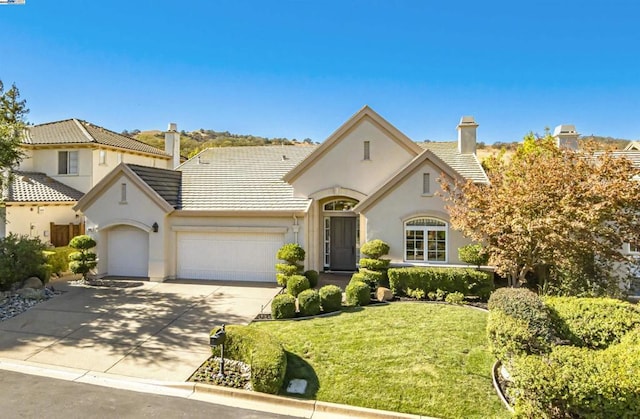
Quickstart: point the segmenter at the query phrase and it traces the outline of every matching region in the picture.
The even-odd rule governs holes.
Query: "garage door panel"
[[[178,233],[178,247],[177,251],[178,265],[178,277],[194,279],[212,279],[246,281],[264,281],[271,282],[275,281],[275,256],[278,250],[283,245],[284,239],[283,234],[261,233],[189,233]]]
[[[148,233],[135,227],[122,226],[110,229],[108,233],[108,246],[107,275],[114,276],[148,277],[148,262],[149,258],[148,245]]]

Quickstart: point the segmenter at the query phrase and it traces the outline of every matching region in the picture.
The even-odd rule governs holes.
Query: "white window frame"
[[[403,258],[405,262],[412,263],[427,263],[444,264],[448,263],[448,242],[449,236],[448,227],[448,223],[443,220],[434,217],[424,216],[415,217],[405,221],[403,225],[404,254]],[[429,237],[429,233],[435,233],[436,235],[440,232],[444,232],[444,250],[440,252],[436,249],[436,253],[442,253],[444,254],[444,260],[433,259],[429,259],[429,246],[430,242]],[[418,231],[422,232],[422,249],[417,249],[418,250],[422,250],[423,259],[410,259],[408,253],[409,250],[416,252],[416,248],[412,249],[409,249],[407,235],[409,231]],[[431,220],[435,223],[439,223],[441,225],[408,225],[419,220]],[[439,239],[435,238],[436,246]],[[419,239],[413,239],[417,241]]]
[[[76,150],[66,150],[62,151],[58,151],[58,175],[64,175],[77,176],[79,173],[79,152]],[[60,164],[61,156],[65,153],[66,166],[63,173],[61,170]]]
[[[323,242],[324,246],[323,253],[323,261],[325,269],[330,267],[330,236],[331,220],[329,216],[325,216],[323,222]]]
[[[341,213],[345,212],[350,211],[358,204],[357,200],[349,198],[339,198],[341,199],[336,199],[326,202],[323,206],[323,211],[333,213]],[[335,209],[336,204],[340,203],[343,205],[343,209]]]

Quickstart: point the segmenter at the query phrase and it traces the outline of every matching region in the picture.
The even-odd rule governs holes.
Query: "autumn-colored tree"
[[[499,157],[490,158],[484,162],[490,184],[441,182],[451,219],[452,227],[461,231],[475,241],[483,243],[498,273],[508,278],[511,285],[520,286],[532,277],[537,277],[544,292],[563,294],[584,295],[615,294],[619,292],[620,278],[616,273],[616,263],[627,260],[622,252],[623,243],[637,240],[640,223],[640,181],[633,179],[640,171],[627,159],[608,151],[598,152],[588,145],[581,151],[558,148],[550,134],[539,140],[531,133],[509,160]]]

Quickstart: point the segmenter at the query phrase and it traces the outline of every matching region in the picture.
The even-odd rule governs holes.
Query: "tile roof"
[[[150,167],[131,164],[126,164],[130,169],[155,191],[168,203],[175,208],[180,208],[180,203],[181,181],[182,173],[178,171]]]
[[[13,173],[13,178],[6,193],[5,202],[74,202],[80,199],[84,194],[81,192],[47,176],[46,174],[37,172],[23,172],[17,171]]]
[[[182,210],[263,210],[306,211],[310,200],[294,196],[292,186],[283,181],[283,176],[310,154],[317,147],[313,146],[258,146],[254,147],[231,147],[209,148],[176,169],[182,172]]]
[[[488,179],[476,155],[474,154],[459,154],[457,142],[422,142],[417,144],[433,152],[438,157],[463,177],[480,183],[488,183]]]
[[[95,125],[88,122],[76,119],[70,119],[59,121],[32,126],[28,127],[23,142],[32,145],[54,145],[79,144],[92,143],[115,147],[133,151],[146,153],[164,157],[169,157],[164,151],[146,144],[134,139]]]

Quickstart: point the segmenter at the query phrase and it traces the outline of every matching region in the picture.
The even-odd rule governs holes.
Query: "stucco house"
[[[55,245],[66,245],[73,235],[82,233],[84,229],[84,217],[72,208],[79,199],[119,164],[123,162],[146,166],[174,169],[179,163],[179,141],[167,143],[164,151],[82,120],[70,119],[27,127],[21,145],[26,157],[13,172],[13,180],[3,192],[3,223],[0,223],[0,238],[13,233],[42,239]]]
[[[79,200],[74,209],[87,216],[87,229],[97,240],[98,276],[136,276],[158,281],[174,278],[275,281],[275,253],[285,243],[296,242],[306,250],[305,268],[321,271],[352,271],[356,269],[361,243],[379,238],[390,244],[392,265],[459,265],[458,248],[469,242],[461,233],[451,229],[443,200],[437,193],[440,187],[437,179],[470,179],[475,182],[488,182],[475,153],[477,125],[472,117],[463,117],[458,126],[458,141],[446,143],[415,143],[366,105],[341,126],[319,146],[278,146],[213,148],[205,150],[173,170],[148,167],[122,162]]]

